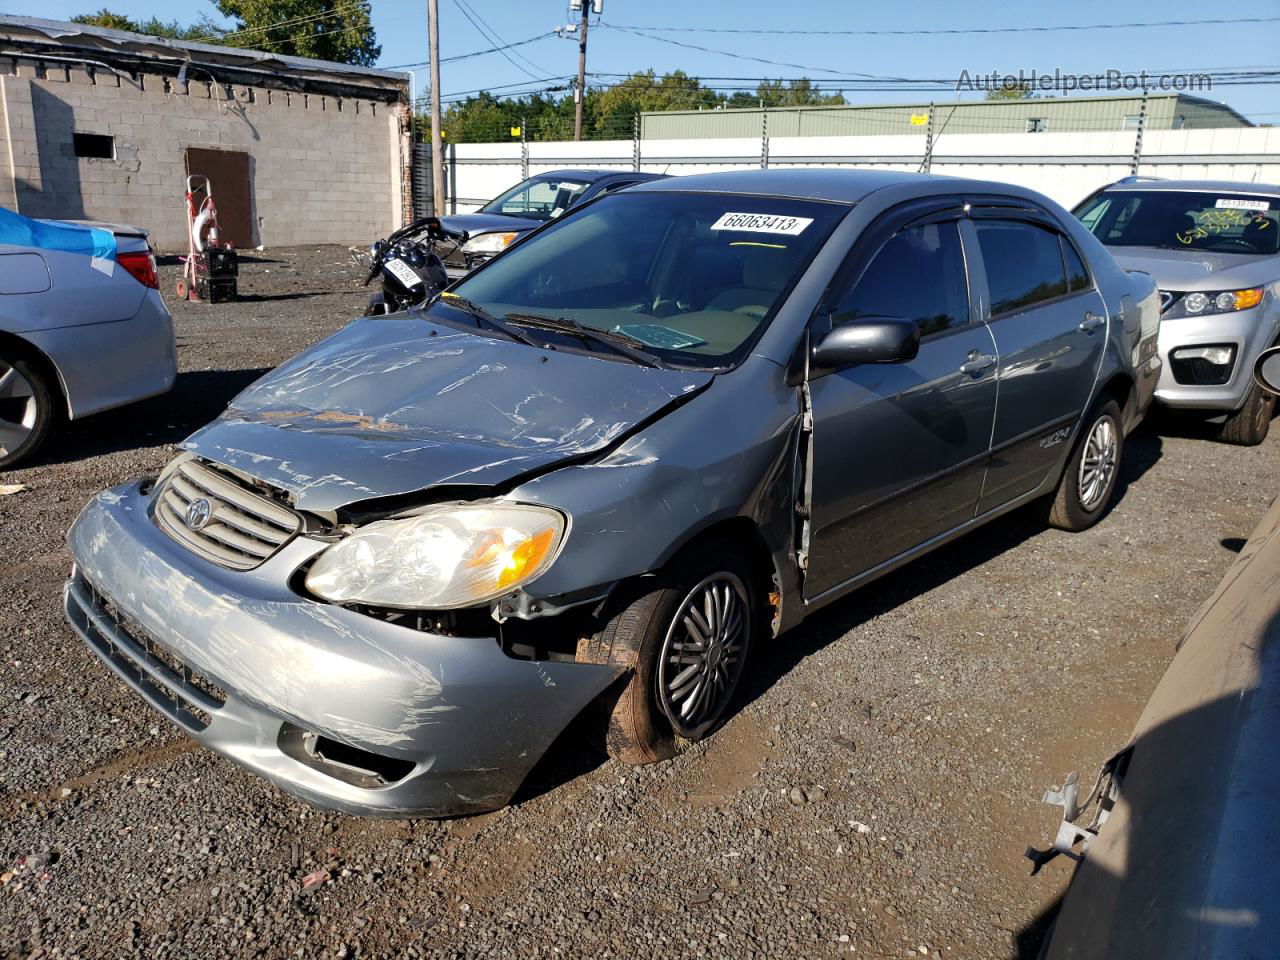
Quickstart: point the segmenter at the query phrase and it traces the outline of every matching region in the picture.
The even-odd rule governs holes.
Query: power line
[[[504,45],[507,50],[519,44],[507,44],[505,38],[498,34],[487,21],[482,18],[465,0],[457,0],[461,5],[466,7],[488,30],[496,40],[497,44]],[[514,55],[526,64],[536,72],[543,74],[548,73],[545,69],[531,60],[522,53],[518,52]],[[544,36],[551,36],[555,31],[551,31]]]
[[[911,29],[887,30],[866,30],[862,29],[836,30],[769,28],[738,28],[647,26],[621,25],[601,22],[601,26],[630,31],[707,33],[765,35],[834,35],[897,36],[1026,33],[1107,29],[1249,24],[1280,22],[1280,17],[1252,17],[1248,18],[1223,18],[1120,23],[1018,27]]]
[[[735,53],[653,35],[634,28],[602,23],[600,25],[652,40],[702,52],[771,65],[828,73],[843,77],[853,77],[872,78],[873,75],[863,73],[838,71],[830,68],[774,60]]]
[[[503,49],[505,43],[483,20],[479,15],[474,13],[463,0],[454,0],[455,5],[464,16],[484,39],[493,44],[506,60],[523,73],[538,81],[546,82],[548,78],[544,76],[539,76],[517,61]]]
[[[553,36],[555,31],[549,31],[537,36],[507,44],[500,47],[493,47],[465,54],[442,58],[441,63],[449,63],[473,58],[528,44]],[[379,69],[406,69],[427,66],[429,61],[416,62],[382,67]]]

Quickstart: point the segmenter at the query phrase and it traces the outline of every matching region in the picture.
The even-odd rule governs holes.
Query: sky
[[[1024,71],[1082,73],[1146,70],[1154,74],[1267,67],[1280,71],[1280,0],[1236,0],[1230,4],[1166,0],[1161,5],[1118,0],[1080,0],[1064,5],[921,1],[856,5],[848,0],[810,0],[804,3],[757,0],[604,0],[602,23],[589,29],[588,72],[617,75],[650,68],[660,73],[680,68],[698,77],[737,78],[712,81],[724,85],[753,85],[753,78],[808,76],[825,89],[842,89],[850,102],[883,103],[954,99],[950,92],[852,91],[841,80],[857,75],[953,79],[967,71],[971,75]],[[569,22],[566,0],[439,0],[442,60],[497,46],[529,39]],[[577,41],[551,36],[508,50],[510,60],[495,52],[442,64],[440,84],[446,99],[483,88],[499,93],[552,88],[577,72]],[[426,0],[371,0],[373,22],[383,51],[379,66],[397,67],[427,58]],[[59,20],[104,6],[141,20],[150,17],[196,19],[202,11],[219,20],[211,3],[199,0],[176,6],[171,0],[44,0],[37,9],[10,10]],[[1280,81],[1263,84],[1219,86],[1198,95],[1225,102],[1257,123],[1280,123]],[[877,35],[803,35],[698,32],[694,29],[914,31],[1103,24],[1107,28],[1051,32]],[[1277,17],[1270,23],[1120,27],[1116,23]],[[487,37],[466,16],[464,5],[490,32]],[[426,90],[427,70],[417,72],[417,90]],[[621,28],[639,28],[647,37]],[[643,28],[681,28],[676,32]]]

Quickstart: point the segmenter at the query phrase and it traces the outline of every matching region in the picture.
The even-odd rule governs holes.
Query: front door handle
[[[981,354],[976,350],[971,350],[968,355],[968,359],[959,368],[961,373],[969,375],[978,376],[997,362],[997,358],[992,355]]]
[[[1105,318],[1090,312],[1086,312],[1084,318],[1078,326],[1079,330],[1084,333],[1089,334],[1105,323]]]

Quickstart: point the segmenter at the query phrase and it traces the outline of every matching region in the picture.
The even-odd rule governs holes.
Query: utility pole
[[[577,83],[575,90],[575,124],[574,141],[580,141],[582,137],[583,106],[585,97],[585,81],[588,25],[591,4],[590,0],[580,0],[581,12],[581,19],[579,29],[579,57]]]
[[[439,50],[438,0],[428,0],[429,50],[431,98],[431,153],[432,175],[432,213],[438,217],[443,213],[444,199],[444,176],[442,151]]]

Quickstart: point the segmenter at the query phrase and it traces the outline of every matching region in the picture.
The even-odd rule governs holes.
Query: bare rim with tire
[[[1111,488],[1117,464],[1119,446],[1118,435],[1118,426],[1114,420],[1108,417],[1102,417],[1095,421],[1085,441],[1077,473],[1079,504],[1088,512],[1098,508]]]
[[[1113,497],[1121,463],[1124,437],[1120,409],[1114,398],[1103,397],[1099,399],[1083,422],[1081,433],[1060,481],[1049,512],[1049,523],[1061,529],[1079,532],[1100,521]]]
[[[52,397],[45,380],[38,370],[23,358],[0,356],[0,468],[16,466],[20,461],[35,451],[48,431],[52,415]]]
[[[748,593],[742,581],[732,573],[724,571],[705,578],[689,591],[672,618],[659,653],[657,684],[659,704],[675,732],[686,739],[698,740],[721,716],[735,689],[744,664],[750,617]]]
[[[631,668],[624,684],[606,705],[609,712],[605,741],[610,755],[626,763],[649,763],[672,756],[680,740],[695,741],[707,737],[727,718],[753,642],[761,627],[759,593],[749,567],[738,554],[715,546],[693,547],[658,575],[620,586],[598,630],[579,645],[579,661],[618,664]]]

